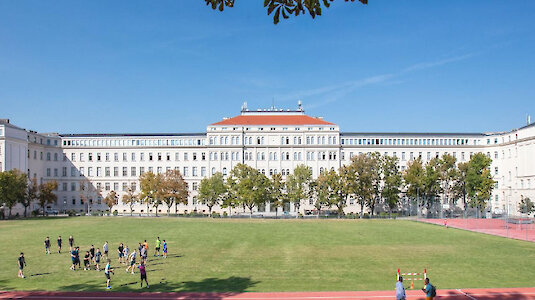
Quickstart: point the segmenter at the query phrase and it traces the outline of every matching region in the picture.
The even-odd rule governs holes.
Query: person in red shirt
[[[138,267],[140,271],[140,275],[141,281],[140,280],[141,289],[143,286],[143,280],[145,280],[146,286],[148,289],[149,287],[149,285],[147,279],[146,271],[145,262],[142,260]]]

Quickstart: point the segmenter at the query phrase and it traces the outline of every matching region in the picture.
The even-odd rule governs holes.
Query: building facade
[[[522,197],[535,198],[535,125],[529,123],[525,126],[511,131],[491,133],[405,133],[341,132],[337,125],[319,118],[306,115],[300,104],[296,110],[269,109],[265,110],[249,110],[244,103],[240,115],[208,125],[205,133],[141,134],[71,134],[39,133],[14,126],[7,119],[0,120],[0,170],[20,169],[40,183],[51,180],[58,181],[58,201],[48,208],[63,211],[73,210],[79,212],[104,211],[108,207],[101,201],[112,189],[121,197],[129,187],[139,193],[139,176],[145,172],[162,173],[171,169],[180,170],[189,186],[190,196],[187,205],[181,204],[171,210],[175,213],[208,213],[208,208],[196,201],[198,189],[201,179],[219,171],[226,176],[234,166],[240,163],[248,164],[268,176],[279,173],[285,178],[297,165],[304,164],[311,168],[315,178],[323,171],[350,163],[352,156],[362,153],[375,152],[398,157],[402,172],[411,160],[420,157],[424,162],[447,153],[456,157],[458,162],[467,162],[474,153],[482,152],[493,159],[491,171],[497,183],[489,205],[494,212],[516,211],[518,203]],[[360,207],[356,202],[349,198],[345,212],[360,212]],[[130,213],[130,208],[120,202],[112,208],[120,213]],[[260,214],[274,214],[275,210],[267,205],[256,210]],[[313,209],[313,202],[301,204],[300,213]],[[133,211],[146,214],[147,206],[136,205]],[[296,214],[292,205],[285,209],[291,214]],[[167,212],[163,205],[157,208],[159,212]],[[214,206],[214,211],[222,212],[222,208]],[[231,213],[243,212],[239,208]],[[156,209],[151,207],[149,212],[154,213]]]

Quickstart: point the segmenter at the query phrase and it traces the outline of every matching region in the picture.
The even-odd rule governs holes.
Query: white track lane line
[[[472,300],[476,300],[478,299],[464,292],[460,289],[457,289],[458,292],[467,297],[471,299]]]

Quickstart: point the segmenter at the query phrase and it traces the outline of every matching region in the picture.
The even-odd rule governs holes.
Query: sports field
[[[138,284],[139,276],[125,273],[125,266],[117,264],[116,250],[118,243],[123,242],[133,248],[146,238],[149,243],[148,277],[151,291],[219,292],[328,291],[392,290],[395,282],[395,272],[398,267],[403,272],[421,272],[426,267],[431,281],[440,289],[519,287],[533,286],[532,274],[535,267],[535,244],[526,242],[427,224],[397,220],[229,220],[158,218],[98,217],[78,217],[7,221],[0,221],[0,290],[41,290],[92,291],[105,290],[105,278],[103,272],[77,270],[69,271],[70,257],[67,253],[44,255],[44,237],[51,236],[52,250],[56,250],[56,237],[61,234],[68,251],[67,237],[72,234],[83,252],[92,244],[101,248],[106,239],[109,243],[116,271],[112,279],[113,291],[140,291]],[[168,241],[169,259],[152,257],[156,235]],[[17,260],[19,251],[24,251],[28,265],[25,269],[26,279],[17,278]]]

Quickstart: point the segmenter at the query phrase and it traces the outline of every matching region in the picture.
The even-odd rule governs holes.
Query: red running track
[[[535,242],[535,224],[516,224],[508,223],[502,219],[447,219],[447,223],[448,227],[461,229],[488,234],[527,241]],[[444,226],[445,219],[419,219],[418,221]]]
[[[0,299],[56,299],[61,300],[70,299],[85,300],[98,299],[121,300],[125,299],[184,300],[266,300],[274,299],[299,300],[324,300],[328,299],[345,300],[356,299],[360,300],[365,299],[395,299],[395,294],[393,290],[391,291],[366,291],[344,292],[290,292],[256,293],[252,292],[238,293],[161,293],[157,292],[153,293],[117,292],[56,292],[34,291],[0,291]],[[499,288],[495,289],[466,289],[438,290],[436,299],[453,300],[496,300],[500,299],[507,300],[535,300],[535,288]],[[422,292],[417,290],[407,291],[407,299],[424,300],[425,298]]]

